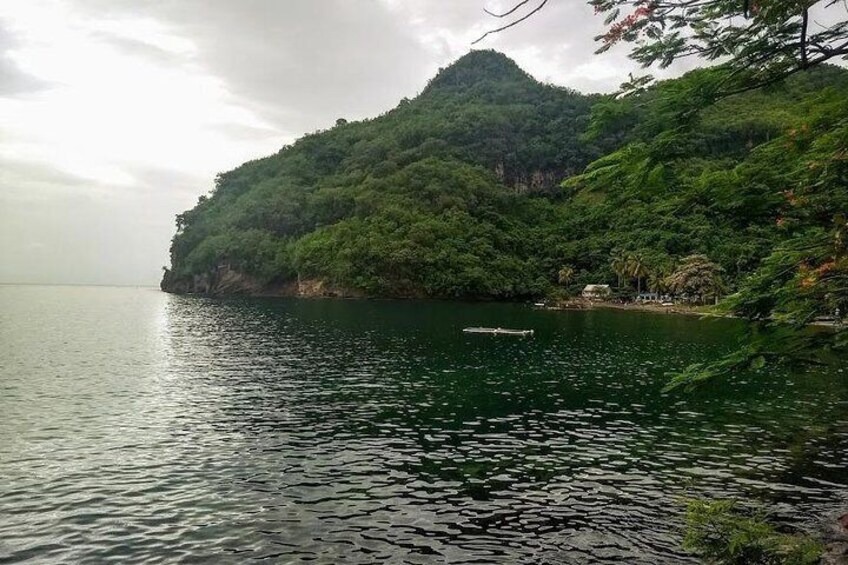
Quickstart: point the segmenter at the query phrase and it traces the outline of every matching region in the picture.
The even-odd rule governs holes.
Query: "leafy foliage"
[[[656,64],[664,68],[680,58],[694,56],[711,61],[719,61],[711,75],[715,78],[696,103],[710,102],[718,97],[767,85],[826,61],[848,56],[848,20],[844,19],[843,7],[832,0],[588,0],[597,13],[606,15],[607,32],[595,38],[602,43],[597,52],[603,52],[619,42],[629,42],[635,45],[630,56],[646,67]],[[644,86],[645,80],[631,80],[630,91],[637,90]]]
[[[822,544],[806,535],[780,533],[761,514],[748,515],[740,510],[735,502],[727,500],[707,501],[697,499],[688,502],[686,515],[687,525],[684,547],[714,563],[726,565],[810,565],[818,563],[823,550]]]
[[[822,101],[804,123],[759,149],[770,169],[766,179],[769,187],[784,187],[778,191],[783,200],[775,210],[775,229],[780,235],[773,248],[750,276],[742,280],[737,293],[730,297],[723,306],[726,311],[757,321],[747,343],[733,354],[710,365],[694,365],[673,379],[672,385],[692,385],[710,378],[764,365],[837,365],[848,356],[848,330],[838,325],[829,329],[812,329],[807,325],[821,317],[839,323],[848,308],[848,263],[846,259],[846,228],[844,211],[848,208],[848,105],[844,96]]]

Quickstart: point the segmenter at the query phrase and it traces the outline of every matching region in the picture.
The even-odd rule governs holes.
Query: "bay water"
[[[744,327],[741,321],[601,310],[557,312],[535,310],[521,304],[181,297],[141,288],[0,286],[0,562],[67,563],[137,562],[412,563],[675,563],[697,561],[682,550],[684,500],[698,496],[759,500],[778,522],[818,532],[848,507],[848,382],[840,370],[814,374],[775,373],[714,382],[695,392],[661,392],[669,374],[693,362],[713,359],[737,346]],[[536,330],[532,337],[463,334],[466,326],[496,326]]]

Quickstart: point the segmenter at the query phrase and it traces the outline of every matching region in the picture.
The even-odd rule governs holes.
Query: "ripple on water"
[[[679,563],[692,559],[680,551],[681,497],[692,495],[755,497],[770,503],[779,518],[805,527],[845,506],[848,394],[844,380],[829,375],[800,379],[782,375],[692,395],[660,395],[665,372],[714,356],[732,345],[737,324],[611,312],[538,313],[517,306],[387,302],[263,300],[216,300],[174,297],[148,290],[0,287],[0,561],[243,561],[249,558],[320,563],[615,563]],[[489,324],[536,328],[533,340],[462,335],[462,326]]]

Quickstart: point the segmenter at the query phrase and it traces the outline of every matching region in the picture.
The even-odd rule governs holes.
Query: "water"
[[[540,312],[516,305],[378,301],[219,300],[169,296],[149,289],[0,287],[0,562],[243,562],[257,558],[284,563],[677,563],[692,559],[680,550],[683,498],[698,495],[753,497],[767,503],[778,520],[815,531],[848,507],[848,385],[844,374],[768,377],[718,386],[693,394],[659,394],[666,372],[729,350],[739,336],[740,322],[620,312]],[[475,324],[536,329],[534,338],[461,334],[461,328]]]

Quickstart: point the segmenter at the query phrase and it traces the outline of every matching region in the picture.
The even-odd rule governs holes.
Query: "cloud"
[[[15,61],[11,53],[19,43],[11,31],[0,20],[0,97],[7,97],[25,95],[29,93],[37,92],[47,87],[47,83],[24,72]]]
[[[406,33],[404,22],[380,3],[333,0],[322,2],[299,0],[285,2],[249,1],[239,3],[222,0],[186,0],[150,5],[142,9],[145,16],[166,22],[174,32],[189,39],[198,49],[197,63],[209,74],[221,78],[238,103],[249,107],[274,126],[286,131],[306,132],[330,126],[339,116],[354,119],[369,117],[376,110],[394,106],[398,100],[422,87],[421,67],[429,67],[429,53],[414,36]],[[105,12],[115,18],[139,13],[138,2],[81,1],[90,15]]]

